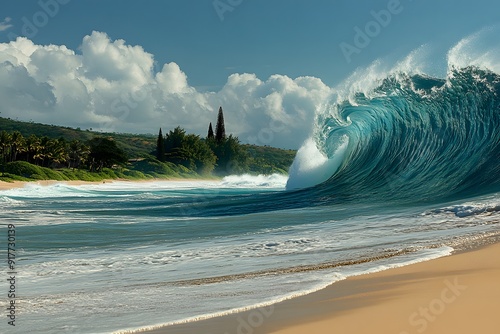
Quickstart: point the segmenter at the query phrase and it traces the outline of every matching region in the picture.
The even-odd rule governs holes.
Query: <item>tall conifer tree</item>
[[[162,162],[165,162],[165,143],[164,138],[162,134],[162,129],[160,128],[157,141],[157,151],[156,149],[157,155],[157,159]]]
[[[214,139],[214,134],[212,126],[212,125],[211,121],[209,125],[207,139],[210,140]]]
[[[216,131],[215,138],[217,142],[218,144],[226,138],[225,131],[224,119],[222,107],[220,107],[219,110],[218,117],[216,125]]]

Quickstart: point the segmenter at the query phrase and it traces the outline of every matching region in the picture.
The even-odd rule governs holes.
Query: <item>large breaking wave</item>
[[[350,86],[351,92],[342,96],[338,94],[326,110],[318,116],[314,136],[299,151],[290,172],[287,188],[294,189],[310,187],[322,183],[317,189],[330,195],[353,197],[405,198],[411,201],[472,195],[500,189],[500,77],[494,66],[484,66],[484,57],[478,62],[472,61],[482,57],[472,57],[466,62],[458,55],[478,37],[474,36],[459,43],[448,55],[449,67],[445,78],[438,78],[413,71],[391,71],[370,88],[353,90],[354,84]]]

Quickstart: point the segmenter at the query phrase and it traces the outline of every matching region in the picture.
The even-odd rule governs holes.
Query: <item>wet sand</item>
[[[424,333],[433,334],[482,333],[497,334],[500,327],[500,318],[497,313],[500,308],[500,243],[495,244],[437,259],[381,272],[354,277],[336,283],[320,291],[263,308],[186,324],[160,328],[146,333],[191,334],[203,333],[238,334],[320,334],[324,333],[387,334],[405,334]]]

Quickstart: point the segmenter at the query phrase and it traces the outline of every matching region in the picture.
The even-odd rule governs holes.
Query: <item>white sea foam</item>
[[[380,272],[385,270],[397,268],[409,265],[428,261],[443,257],[448,256],[452,254],[454,250],[452,247],[446,246],[433,249],[423,249],[415,253],[393,259],[388,263],[384,264],[376,265],[366,270],[359,271],[351,276],[356,276],[373,273]]]
[[[50,185],[42,185],[35,183],[28,183],[23,186],[25,187],[11,189],[7,190],[1,192],[2,195],[10,197],[19,198],[58,198],[71,196],[72,197],[97,197],[101,195],[93,193],[87,189],[83,186],[72,186],[61,183]]]
[[[483,29],[463,39],[448,51],[448,62],[449,70],[456,68],[463,68],[471,66],[474,66],[488,69],[497,73],[500,73],[500,25],[495,25]]]
[[[208,313],[182,319],[148,326],[124,329],[112,332],[116,334],[126,334],[139,333],[162,328],[170,326],[189,323],[256,309],[261,309],[281,302],[313,293],[328,287],[338,282],[353,276],[363,275],[401,267],[431,260],[450,255],[454,249],[450,247],[443,247],[435,249],[425,249],[399,257],[388,259],[378,262],[373,262],[327,270],[319,271],[314,274],[303,275],[299,273],[297,276],[304,276],[304,281],[316,282],[302,289],[276,297],[270,300],[242,307],[234,308],[224,311],[212,313]],[[265,285],[265,282],[260,283]],[[272,280],[279,280],[275,278]]]
[[[110,182],[99,184],[68,185],[62,182],[51,185],[42,185],[35,183],[27,183],[24,187],[6,190],[1,192],[2,197],[27,198],[58,198],[77,197],[86,198],[112,196],[115,197],[129,197],[136,193],[143,193],[149,190],[155,191],[162,190],[184,189],[197,188],[211,188],[216,187],[217,181],[195,181],[167,181],[145,182]]]
[[[290,176],[286,186],[287,190],[301,189],[311,187],[321,183],[329,179],[342,164],[348,146],[349,140],[345,136],[336,150],[332,158],[327,157],[318,149],[316,144],[312,138],[308,139],[300,149],[299,149],[289,172]]]
[[[477,201],[471,201],[460,204],[453,205],[438,209],[427,212],[424,214],[434,214],[432,215],[441,214],[447,215],[450,214],[457,216],[455,217],[464,218],[474,216],[481,216],[485,217],[494,216],[498,217],[500,214],[500,199],[497,194],[497,197],[492,199]]]
[[[254,188],[269,188],[284,189],[288,176],[280,174],[264,175],[254,175],[244,174],[242,175],[233,175],[224,177],[220,184],[221,187]]]
[[[19,200],[13,199],[7,196],[0,196],[0,202],[2,205],[15,206],[23,204],[24,202]]]
[[[62,182],[51,185],[42,185],[35,183],[27,183],[24,187],[11,189],[0,192],[1,196],[0,201],[14,203],[21,198],[65,198],[70,197],[91,198],[111,196],[112,197],[130,197],[137,193],[141,196],[150,195],[158,191],[197,189],[239,188],[246,188],[250,189],[259,188],[271,188],[282,189],[285,187],[287,176],[279,174],[265,175],[259,175],[255,176],[246,174],[227,176],[222,181],[214,180],[187,180],[171,181],[133,182],[116,181],[96,184],[69,185]]]

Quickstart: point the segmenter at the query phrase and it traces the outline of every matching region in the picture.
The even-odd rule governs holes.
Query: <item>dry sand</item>
[[[98,181],[82,181],[78,180],[72,181],[67,181],[45,180],[25,182],[26,181],[16,181],[10,182],[0,181],[0,190],[7,190],[17,188],[21,188],[28,184],[35,184],[45,186],[56,184],[63,184],[77,186],[77,185],[98,184],[118,182],[144,183],[157,182],[163,182],[167,181],[172,182],[192,182],[201,181],[205,182],[209,181],[214,182],[221,181],[217,178],[209,179],[200,179],[178,178],[172,178],[170,179],[151,179],[141,180],[119,179],[113,179]]]
[[[199,333],[242,334],[337,334],[353,333],[358,334],[412,334],[416,333],[439,334],[468,334],[472,333],[491,334],[500,334],[500,244],[494,244],[486,247],[430,261],[372,274],[355,277],[336,283],[325,289],[309,295],[290,300],[268,307],[198,322],[159,329],[150,333],[174,333],[195,334]]]
[[[56,184],[78,185],[91,184],[100,184],[109,182],[113,182],[115,180],[108,180],[91,182],[87,181],[65,181],[45,180],[41,180],[39,181],[30,181],[32,182],[18,181],[8,182],[0,181],[0,190],[7,190],[17,188],[21,188],[28,184],[35,184],[45,186]]]

